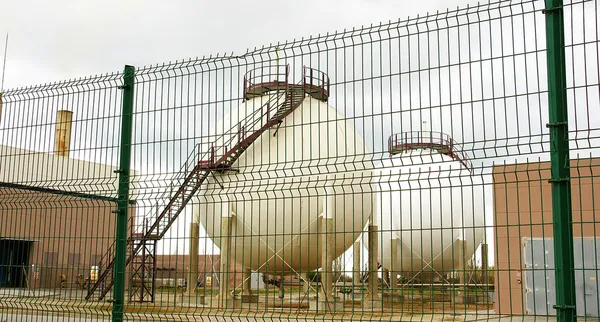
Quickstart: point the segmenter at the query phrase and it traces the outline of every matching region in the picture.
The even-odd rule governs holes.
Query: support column
[[[228,298],[229,284],[229,255],[230,245],[229,241],[230,225],[230,217],[226,216],[221,216],[221,225],[220,248],[220,260],[219,283],[219,307],[224,307],[226,299]]]
[[[257,304],[260,297],[256,294],[252,294],[251,285],[251,279],[252,273],[251,269],[247,267],[243,269],[243,275],[242,290],[240,298],[241,298],[241,303],[243,303],[247,304],[247,306],[251,304]]]
[[[399,238],[396,237],[391,239],[391,251],[390,278],[390,285],[392,290],[397,289],[398,281],[398,269],[399,265],[397,259],[398,261],[398,252]]]
[[[123,321],[124,305],[125,282],[127,250],[127,237],[129,204],[128,206],[129,196],[130,170],[133,110],[134,96],[135,68],[132,66],[125,66],[123,77],[123,90],[122,109],[121,130],[120,157],[118,187],[118,208],[116,212],[116,236],[115,245],[116,247],[113,274],[114,280],[112,318],[113,322],[118,322]]]
[[[379,301],[378,286],[378,280],[377,276],[378,270],[378,263],[377,259],[378,253],[378,226],[371,224],[368,228],[368,267],[369,271],[368,286],[368,301]]]
[[[300,277],[303,281],[303,294],[309,294],[310,290],[310,282],[308,278],[306,273],[300,273]]]
[[[336,302],[334,297],[333,286],[334,281],[333,266],[334,256],[333,252],[334,242],[334,227],[333,223],[335,211],[335,193],[331,184],[327,183],[326,190],[324,213],[318,217],[318,232],[320,249],[321,255],[320,259],[321,269],[320,273],[321,281],[321,290],[317,301],[311,301],[308,308],[312,311],[317,311],[334,312],[341,308],[341,302]]]
[[[467,291],[466,282],[467,284],[467,276],[466,265],[467,259],[465,255],[465,248],[466,244],[464,240],[456,240],[454,247],[454,254],[455,256],[454,261],[455,273],[458,273],[459,284],[453,297],[454,303],[460,304],[475,303],[476,298],[470,295]]]
[[[485,242],[481,244],[481,249],[482,267],[481,272],[484,285],[488,283],[488,255],[488,246]]]
[[[242,289],[242,295],[251,295],[251,269],[249,268],[244,268],[243,278]]]
[[[353,252],[353,283],[355,286],[361,284],[362,284],[361,277],[361,262],[360,258],[361,252],[361,243],[358,241],[354,243]]]
[[[230,242],[231,224],[232,218],[228,202],[226,201],[223,207],[224,211],[221,217],[220,255],[219,289],[218,307],[223,308],[227,307],[228,300],[232,299],[229,293],[230,289],[229,285],[230,267],[230,248],[231,244]]]
[[[456,244],[455,251],[455,271],[458,273],[459,277],[459,284],[463,286],[466,282],[466,273],[465,266],[466,262],[464,254],[465,241],[463,240],[458,240],[454,243]]]
[[[546,44],[548,91],[549,128],[550,138],[551,177],[549,181],[552,185],[552,208],[555,275],[556,304],[557,322],[576,321],[576,303],[574,263],[573,229],[570,172],[568,115],[565,46],[564,13],[563,0],[546,0],[544,13],[546,25]]]
[[[390,277],[390,273],[389,269],[385,268],[383,268],[382,271],[382,278],[384,286],[385,287],[391,288]]]
[[[330,302],[333,300],[333,248],[333,219],[329,218],[321,217],[320,233],[322,246],[321,259],[321,272],[322,300]]]
[[[187,279],[188,286],[187,289],[187,295],[191,296],[196,294],[196,288],[198,276],[198,261],[199,253],[198,255],[199,241],[199,228],[198,223],[194,220],[190,225],[190,235],[189,240],[190,244],[189,253],[189,267]]]

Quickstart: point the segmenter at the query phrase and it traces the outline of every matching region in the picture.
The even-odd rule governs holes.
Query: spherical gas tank
[[[272,126],[256,139],[232,166],[236,170],[210,176],[197,194],[199,199],[194,208],[194,213],[216,245],[220,247],[222,240],[222,216],[230,216],[230,255],[238,264],[256,271],[283,275],[309,271],[319,268],[322,251],[318,234],[319,215],[333,219],[333,255],[337,257],[350,247],[361,232],[372,212],[371,172],[364,167],[361,157],[366,159],[362,138],[355,132],[354,125],[325,102],[306,96],[301,104],[277,126]],[[264,109],[267,103],[278,104],[282,101],[272,94],[249,99],[228,115],[218,127],[224,131],[232,127],[238,127],[241,119],[245,125],[249,117],[262,125],[267,117],[256,109]],[[252,133],[245,127],[241,138],[249,137]]]
[[[379,258],[384,268],[392,269],[392,239],[397,239],[395,271],[410,279],[418,277],[422,280],[439,277],[445,272],[457,269],[459,252],[458,245],[464,243],[465,259],[470,258],[484,236],[484,203],[483,180],[479,177],[471,176],[469,171],[464,168],[461,163],[447,156],[426,151],[419,152],[413,151],[409,157],[415,160],[432,159],[433,164],[414,166],[402,166],[398,156],[386,161],[382,170],[378,170],[379,174],[380,188],[377,201],[379,210],[376,215],[382,232],[381,237]],[[428,154],[425,158],[418,154]]]

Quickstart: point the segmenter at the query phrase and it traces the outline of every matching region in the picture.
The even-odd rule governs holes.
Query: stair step
[[[168,194],[169,198],[168,203],[162,205],[152,217],[152,230],[140,229],[145,232],[142,239],[128,239],[128,246],[132,246],[132,252],[146,246],[147,241],[161,239],[186,205],[192,195],[196,192],[207,177],[209,169],[188,170],[189,166],[172,180],[172,191]],[[288,97],[277,106],[269,109],[270,118],[269,122],[274,126],[280,124],[283,118],[291,113],[294,109],[300,105],[306,96],[303,88],[293,87],[287,93]],[[228,167],[235,162],[262,133],[257,128],[264,130],[269,127],[264,127],[256,121],[250,121],[246,123],[250,134],[247,141],[231,148],[228,156],[224,158],[225,154],[221,154],[216,158],[223,161],[213,167]],[[112,274],[103,275],[94,285],[95,290],[87,296],[98,294],[100,299],[106,296],[113,284]],[[107,267],[112,266],[114,251],[112,246],[107,253],[111,255],[101,262]],[[140,264],[139,257],[128,254],[128,259],[132,265]],[[209,164],[205,159],[203,164],[199,163],[195,166],[199,168]],[[238,130],[232,128],[229,133]]]

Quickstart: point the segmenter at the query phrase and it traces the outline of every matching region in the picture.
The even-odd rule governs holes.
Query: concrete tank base
[[[384,302],[379,297],[377,300],[366,298],[362,301],[362,306],[363,310],[376,311],[382,311],[384,307]]]
[[[259,301],[259,296],[255,294],[242,294],[241,297],[241,303],[258,303]]]
[[[308,301],[307,301],[284,299],[274,298],[276,299],[271,299],[270,298],[268,302],[266,302],[265,307],[272,308],[299,308],[304,309],[309,308],[309,306]]]
[[[224,299],[219,296],[212,298],[212,300],[209,305],[213,308],[228,309],[242,308],[242,303],[240,298],[233,298],[229,296],[228,297]]]
[[[352,308],[361,308],[362,306],[362,299],[355,298],[357,299],[347,299],[343,302],[345,307]]]
[[[403,304],[405,300],[405,296],[404,295],[392,292],[383,292],[382,297],[383,303],[388,304]]]
[[[487,294],[466,294],[463,292],[458,292],[453,296],[452,297],[452,303],[459,304],[488,304],[492,303],[488,297]]]
[[[309,310],[313,312],[320,312],[324,313],[335,312],[339,312],[343,311],[344,307],[344,303],[341,301],[333,300],[335,301],[312,300],[309,303]]]
[[[202,295],[194,294],[189,292],[185,294],[183,301],[183,303],[190,306],[205,305],[206,303],[205,297],[206,296]]]

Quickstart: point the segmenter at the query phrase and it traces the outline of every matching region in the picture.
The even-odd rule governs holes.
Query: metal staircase
[[[289,65],[259,68],[248,72],[244,78],[244,98],[249,99],[274,92],[260,107],[213,141],[207,151],[197,143],[180,170],[172,180],[169,189],[160,196],[154,210],[148,213],[141,222],[136,224],[134,217],[130,216],[128,223],[130,233],[127,242],[129,253],[125,264],[130,266],[130,301],[150,302],[154,301],[154,294],[156,262],[156,243],[163,237],[210,174],[219,173],[230,170],[232,166],[251,144],[270,128],[279,127],[285,117],[294,111],[303,101],[307,93],[318,100],[327,101],[329,94],[329,80],[326,74],[304,66],[302,81],[296,84],[289,84]],[[101,272],[96,282],[90,285],[86,299],[91,299],[97,294],[97,299],[102,300],[114,285],[113,275],[114,259],[116,246],[114,241],[102,258],[100,266]],[[266,70],[270,71],[266,73],[256,72]]]

